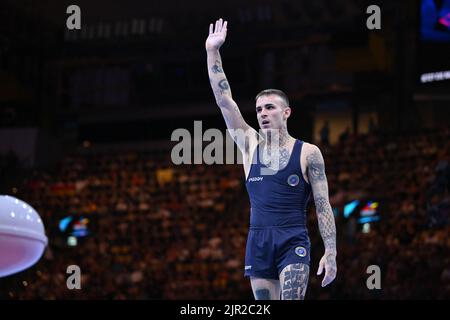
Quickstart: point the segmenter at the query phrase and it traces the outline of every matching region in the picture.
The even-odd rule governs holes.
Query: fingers
[[[213,33],[217,33],[224,32],[226,33],[227,29],[227,21],[224,22],[222,18],[218,19],[220,20],[216,20],[214,27],[213,24],[210,24],[209,34]]]
[[[328,276],[325,276],[322,282],[322,287],[324,287],[330,283],[331,283],[333,279]]]
[[[325,267],[325,274],[324,278],[322,282],[322,287],[324,287],[330,283],[335,279],[336,275],[335,271],[328,267]]]
[[[215,25],[215,29],[214,32],[216,33],[220,32],[219,26],[220,20],[217,20]]]
[[[322,287],[324,287],[331,282],[329,278],[329,271],[327,267],[325,269],[325,274],[324,278],[322,282]]]
[[[335,275],[328,275],[326,274],[322,282],[322,287],[324,287],[331,283],[335,278]]]
[[[323,271],[324,267],[324,263],[321,261],[319,264],[319,269],[318,267],[317,275],[321,275]]]

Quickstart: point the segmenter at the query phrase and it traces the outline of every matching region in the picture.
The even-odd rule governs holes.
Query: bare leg
[[[308,283],[309,273],[309,266],[301,263],[291,264],[285,267],[280,274],[280,283],[282,291],[281,296],[281,300],[304,300],[305,295]]]
[[[280,300],[280,284],[278,280],[271,279],[267,279],[251,277],[250,280],[253,293],[256,300]]]

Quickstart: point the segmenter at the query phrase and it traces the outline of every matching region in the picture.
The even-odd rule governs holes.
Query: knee
[[[258,300],[271,300],[270,293],[269,289],[265,288],[259,288],[255,290],[255,299]]]

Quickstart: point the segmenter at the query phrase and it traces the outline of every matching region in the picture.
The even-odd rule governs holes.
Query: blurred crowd
[[[41,214],[49,239],[49,246],[38,264],[27,270],[0,280],[0,298],[12,299],[253,299],[249,281],[243,275],[245,247],[249,218],[249,202],[244,183],[244,173],[240,165],[173,165],[168,150],[149,151],[103,152],[87,151],[70,154],[52,171],[35,171],[18,187],[16,196],[31,204]],[[358,135],[347,134],[337,145],[322,145],[330,192],[330,203],[335,210],[338,238],[338,274],[334,284],[321,289],[321,277],[316,276],[318,263],[323,253],[323,246],[318,229],[313,202],[309,203],[308,222],[312,246],[310,279],[306,299],[450,299],[450,282],[449,191],[450,129],[417,134],[389,135],[377,133]],[[370,224],[370,230],[365,230],[353,217],[345,218],[342,214],[345,204],[356,199],[378,201],[381,220]],[[76,245],[68,243],[69,234],[60,230],[59,221],[68,216],[83,217],[89,219],[87,236],[79,238]],[[78,265],[81,270],[81,290],[69,290],[66,285],[68,265]],[[369,290],[366,284],[369,265],[378,265],[381,271],[381,290]]]
[[[323,290],[317,285],[311,287],[310,293],[312,297],[318,297],[342,299],[448,299],[450,295],[450,243],[448,222],[450,199],[449,195],[450,175],[450,129],[420,133],[406,133],[402,135],[385,135],[378,133],[356,136],[350,135],[341,140],[338,145],[331,147],[324,147],[328,181],[330,185],[330,200],[332,207],[342,209],[345,204],[355,199],[378,201],[381,221],[371,223],[370,232],[361,232],[362,226],[350,218],[346,219],[341,215],[337,216],[338,233],[340,239],[338,246],[338,278],[334,286],[327,290]],[[368,290],[365,282],[370,275],[367,271],[369,265],[376,265],[380,267],[382,277],[381,290]],[[311,282],[318,282],[317,278],[313,277]],[[316,252],[318,261],[321,252]],[[321,245],[318,241],[313,248]]]

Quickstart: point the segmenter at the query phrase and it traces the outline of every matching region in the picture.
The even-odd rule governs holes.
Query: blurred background
[[[294,112],[288,122],[290,135],[318,145],[324,154],[333,210],[336,218],[338,241],[338,276],[328,288],[320,288],[321,279],[315,275],[323,249],[312,201],[309,208],[308,223],[312,246],[311,274],[306,299],[450,299],[449,181],[450,177],[450,0],[382,1],[349,0],[243,1],[92,1],[23,1],[3,0],[0,4],[0,193],[15,196],[31,204],[42,215],[50,245],[37,265],[0,280],[0,299],[253,299],[249,281],[242,275],[249,216],[249,202],[242,165],[174,165],[171,160],[171,133],[177,128],[185,128],[193,134],[194,120],[201,120],[204,128],[227,129],[209,86],[204,45],[210,23],[221,17],[228,20],[228,37],[221,51],[225,71],[235,97],[247,122],[257,129],[254,96],[263,89],[276,88],[287,92]],[[73,3],[81,8],[81,30],[66,30],[66,8]],[[75,263],[82,271],[82,290],[68,290],[66,268]],[[381,267],[381,290],[366,289],[367,267],[374,264]],[[381,8],[381,30],[368,30],[366,8],[374,3]]]

